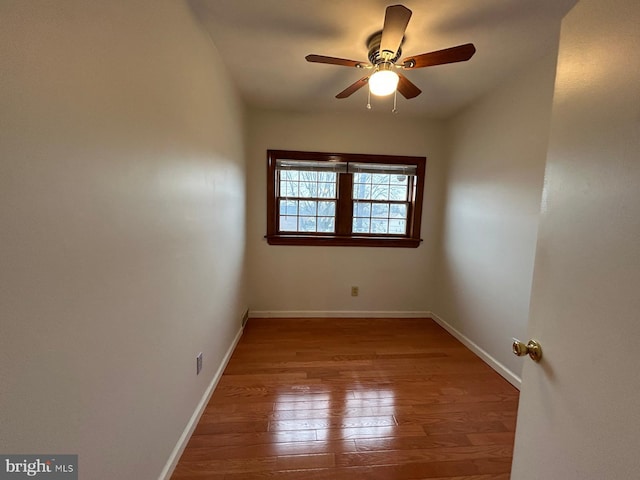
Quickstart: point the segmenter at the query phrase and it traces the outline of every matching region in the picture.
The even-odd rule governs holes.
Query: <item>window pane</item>
[[[299,215],[304,216],[316,216],[317,212],[317,201],[300,201],[299,210]]]
[[[371,185],[363,183],[354,183],[353,188],[353,199],[371,199]]]
[[[389,225],[389,221],[386,219],[372,219],[371,222],[371,232],[373,233],[386,234],[388,233]]]
[[[313,171],[304,170],[299,172],[300,177],[300,181],[309,182],[313,182],[313,183],[317,182],[318,178],[318,173],[319,172]]]
[[[297,231],[297,218],[299,217],[293,216],[280,216],[279,230],[289,232],[293,231]]]
[[[308,198],[317,197],[318,185],[314,182],[305,182],[301,181],[299,184],[299,196],[304,198]],[[309,173],[308,171],[303,173]]]
[[[392,234],[398,234],[402,235],[406,234],[406,220],[400,220],[392,219],[390,220],[389,221],[389,233]]]
[[[280,215],[297,215],[298,211],[298,202],[290,200],[280,200]]]
[[[280,183],[280,197],[298,197],[298,183],[293,181],[283,180]]]
[[[372,182],[373,184],[384,185],[388,185],[390,180],[390,175],[386,174],[373,174],[372,177]]]
[[[372,217],[387,218],[389,215],[389,204],[377,204],[377,203],[372,205]]]
[[[397,186],[395,185],[390,187],[390,199],[393,200],[406,200],[407,198],[407,187],[405,186]]]
[[[319,182],[317,185],[318,192],[316,197],[323,198],[336,198],[336,183]]]
[[[389,188],[388,184],[383,185],[373,184],[371,192],[371,199],[376,200],[390,200],[389,192]]]
[[[355,202],[354,207],[354,214],[353,212],[354,217],[370,217],[371,215],[371,203],[357,202]]]
[[[390,215],[391,217],[400,218],[406,218],[407,214],[407,205],[405,204],[391,204],[390,211]]]
[[[328,182],[335,183],[336,181],[336,175],[338,175],[334,172],[318,172],[318,181],[321,182]]]
[[[353,221],[353,225],[352,229],[353,233],[369,233],[370,225],[370,220],[367,218],[362,218],[354,217]]]
[[[336,209],[336,202],[320,201],[318,204],[318,216],[329,216],[334,217]]]
[[[300,216],[299,219],[299,231],[304,232],[316,232],[316,217],[312,217]]]
[[[284,170],[280,172],[280,178],[283,180],[289,180],[296,181],[296,183],[299,179],[299,172],[297,171],[288,170]]]
[[[390,175],[390,183],[393,185],[406,185],[408,181],[408,176],[404,175]]]
[[[334,218],[328,217],[319,217],[317,220],[317,231],[325,233],[331,233],[335,232],[335,222]]]
[[[370,175],[371,174],[365,173],[354,173],[353,176],[353,182],[356,183],[366,183],[369,181]]]

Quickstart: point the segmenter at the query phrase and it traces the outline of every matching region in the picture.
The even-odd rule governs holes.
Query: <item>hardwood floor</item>
[[[395,479],[508,480],[510,472],[518,397],[518,391],[434,322],[427,319],[251,319],[173,475],[173,479],[249,480],[272,479],[338,480],[343,479],[391,480]]]

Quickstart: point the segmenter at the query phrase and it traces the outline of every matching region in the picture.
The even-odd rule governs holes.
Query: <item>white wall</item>
[[[242,108],[208,36],[201,31],[184,2],[173,0],[139,0],[128,2],[47,1],[25,2],[17,0],[0,3],[0,424],[0,451],[6,453],[79,453],[81,479],[156,479],[235,337],[246,302],[243,291],[245,200]],[[204,352],[204,371],[195,376],[195,356]]]
[[[519,378],[522,361],[511,354],[510,347],[512,336],[524,338],[527,321],[536,237],[546,155],[556,56],[554,51],[492,92],[449,122],[448,162],[440,263],[437,276],[439,289],[433,305],[434,312],[444,321],[460,332]]]
[[[252,311],[267,312],[334,312],[338,311],[361,312],[415,312],[428,310],[433,293],[434,243],[439,219],[443,161],[443,131],[439,123],[382,113],[367,112],[363,101],[363,114],[311,114],[253,111],[248,114],[248,207],[247,256],[249,265],[250,305]],[[418,248],[314,247],[268,245],[263,237],[266,232],[266,149],[277,149],[353,153],[371,153],[420,156],[427,156],[425,195],[421,235],[425,240]],[[349,290],[352,285],[360,286],[360,296],[351,298]]]

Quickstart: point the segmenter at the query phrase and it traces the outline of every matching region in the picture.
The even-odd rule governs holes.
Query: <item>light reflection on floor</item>
[[[275,402],[268,429],[275,436],[285,435],[288,439],[297,438],[294,432],[299,432],[300,441],[308,441],[311,432],[315,433],[315,443],[343,441],[346,450],[354,450],[354,440],[365,438],[372,439],[393,436],[397,423],[395,416],[395,392],[389,389],[361,389],[336,392],[287,391],[280,394]],[[290,442],[274,444],[278,456],[292,454],[295,450]]]

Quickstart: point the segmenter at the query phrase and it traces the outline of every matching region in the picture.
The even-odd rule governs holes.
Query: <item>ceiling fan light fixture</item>
[[[395,93],[394,102],[395,113],[395,100],[398,92],[407,99],[415,98],[423,92],[401,73],[396,73],[396,69],[402,69],[409,70],[466,61],[470,59],[476,51],[475,46],[471,43],[465,44],[412,56],[400,61],[405,32],[412,14],[411,10],[400,4],[388,6],[385,11],[384,24],[382,30],[371,35],[367,40],[368,55],[369,63],[340,58],[314,54],[310,54],[305,57],[308,62],[336,65],[372,70],[372,75],[367,75],[359,79],[337,94],[335,98],[342,99],[347,98],[369,83],[369,95],[386,96]]]
[[[368,83],[371,94],[378,96],[386,96],[392,94],[396,89],[399,81],[399,77],[397,73],[391,70],[391,66],[383,64],[371,76]]]

